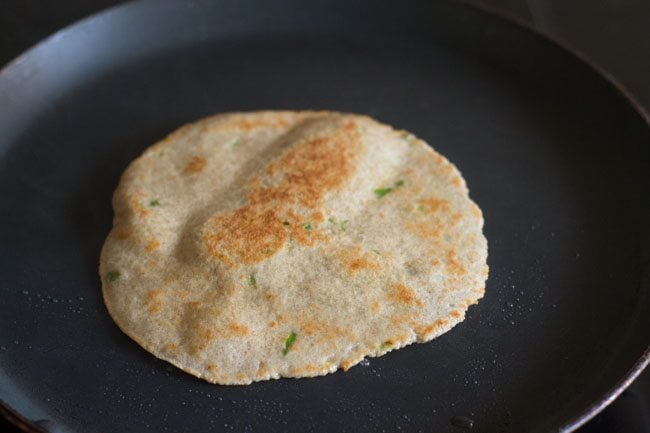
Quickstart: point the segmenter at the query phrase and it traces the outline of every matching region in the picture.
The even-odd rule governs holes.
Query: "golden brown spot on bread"
[[[211,329],[199,326],[193,330],[193,334],[192,343],[189,348],[189,354],[196,355],[205,349],[210,343],[210,342],[216,338],[216,333]]]
[[[188,175],[200,173],[204,169],[207,164],[207,160],[205,158],[198,156],[193,156],[185,166],[183,170],[183,174]]]
[[[453,310],[450,314],[452,317],[456,318],[460,318],[462,314],[458,311],[457,310]]]
[[[124,229],[118,229],[120,230],[116,230],[115,234],[117,238],[121,240],[125,240],[129,238],[130,234],[128,230]]]
[[[408,314],[393,314],[390,318],[391,323],[396,327],[399,327],[405,324],[408,324],[412,318],[412,315]]]
[[[421,307],[424,305],[422,301],[417,298],[415,293],[413,289],[409,287],[402,283],[395,283],[390,286],[389,299],[395,302],[403,304],[413,304]]]
[[[146,296],[147,298],[144,303],[150,313],[156,313],[160,311],[161,307],[161,302],[160,298],[162,294],[162,289],[159,288],[148,291]]]
[[[281,128],[285,128],[288,126],[288,122],[284,119],[280,117],[275,117],[265,116],[263,117],[257,117],[253,118],[243,117],[233,117],[226,121],[225,127],[245,131],[249,131],[266,127]],[[224,127],[221,124],[220,127]]]
[[[249,328],[246,326],[233,322],[229,324],[228,328],[229,330],[231,335],[238,336],[245,336],[249,334],[250,332]]]
[[[211,373],[213,373],[217,371],[217,365],[213,363],[207,363],[205,366],[207,370]]]
[[[134,196],[130,197],[129,202],[129,206],[133,213],[141,217],[145,217],[149,215],[149,210],[144,207],[142,203],[142,194],[135,194]]]
[[[153,239],[148,242],[145,248],[146,251],[148,252],[152,252],[156,250],[160,247],[160,241]]]
[[[249,205],[224,215],[216,215],[211,218],[203,236],[209,255],[229,264],[256,263],[268,258],[278,251],[289,237],[286,230],[274,209]]]
[[[373,304],[371,306],[371,311],[375,313],[379,312],[380,306],[378,302],[373,302]]]
[[[457,254],[453,248],[447,251],[447,259],[446,268],[449,273],[453,275],[463,275],[467,273],[467,270],[463,264],[457,259]]]
[[[177,344],[169,343],[165,345],[165,349],[170,352],[178,352],[179,348]]]
[[[312,245],[325,238],[325,234],[314,226],[324,218],[320,209],[325,194],[338,188],[351,176],[356,167],[356,158],[361,150],[361,142],[357,126],[352,120],[339,120],[339,125],[332,131],[321,132],[319,136],[309,137],[295,143],[268,165],[265,173],[278,181],[267,187],[258,176],[253,180],[248,195],[248,205],[224,214],[215,214],[204,226],[203,239],[209,255],[231,265],[258,263],[269,258],[282,248],[289,237],[304,245]],[[312,211],[302,217],[295,212],[296,206]],[[284,226],[283,221],[290,222],[289,226]]]
[[[438,330],[442,327],[447,325],[449,323],[447,319],[438,319],[433,323],[429,325],[416,327],[415,330],[418,336],[426,336]]]
[[[328,322],[317,320],[309,320],[301,324],[301,330],[306,334],[310,336],[314,335],[318,335],[322,338],[326,340],[334,340],[344,336],[348,336],[351,334],[349,332],[339,327],[332,325]]]
[[[463,217],[462,213],[455,213],[451,216],[450,223],[450,224],[452,227],[459,223],[463,218]]]
[[[382,265],[377,261],[375,253],[363,252],[360,247],[356,246],[351,248],[338,250],[336,254],[338,260],[347,268],[349,272],[355,272],[365,270],[379,269]]]
[[[440,210],[447,211],[450,209],[450,205],[448,201],[443,199],[440,199],[433,197],[427,198],[418,200],[418,204],[422,207],[424,213],[428,214],[436,212]]]

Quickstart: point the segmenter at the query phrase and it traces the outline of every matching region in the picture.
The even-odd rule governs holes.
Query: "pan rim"
[[[648,126],[650,126],[650,107],[646,109],[630,90],[622,84],[619,80],[584,53],[566,43],[557,37],[539,30],[527,22],[513,15],[488,5],[470,3],[471,0],[447,0],[448,3],[456,3],[508,22],[578,59],[584,65],[607,83],[632,106]],[[593,418],[619,397],[650,364],[650,343],[623,376],[600,397],[584,409],[559,426],[558,432],[567,433],[575,431]],[[16,67],[33,56],[35,52],[53,41],[60,35],[80,25],[86,24],[103,16],[144,3],[147,0],[130,0],[111,7],[101,9],[87,16],[72,22],[32,45],[16,57],[0,67],[0,80],[7,75]],[[27,433],[44,433],[43,429],[23,415],[0,398],[0,416]]]

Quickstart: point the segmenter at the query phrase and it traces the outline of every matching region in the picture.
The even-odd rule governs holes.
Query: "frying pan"
[[[511,22],[459,3],[420,1],[301,1],[222,0],[130,3],[94,16],[57,33],[0,71],[0,398],[4,412],[52,432],[165,432],[252,431],[349,432],[382,431],[445,432],[524,432],[573,431],[612,399],[648,364],[650,336],[650,130],[644,118],[612,83],[560,46]],[[274,109],[333,109],[366,114],[417,134],[459,166],[485,215],[491,271],[483,301],[470,309],[464,322],[431,343],[413,345],[344,372],[311,379],[283,379],[239,387],[212,386],[154,358],[118,330],[102,305],[97,267],[99,250],[112,222],[111,195],[125,166],[145,148],[181,124],[220,111]]]

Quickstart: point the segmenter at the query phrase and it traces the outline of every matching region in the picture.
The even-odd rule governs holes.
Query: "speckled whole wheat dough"
[[[216,115],[182,127],[147,150],[127,168],[113,197],[114,225],[103,246],[100,263],[104,300],[111,316],[122,330],[151,353],[202,379],[218,384],[244,384],[273,378],[316,376],[351,367],[367,356],[377,356],[412,343],[430,341],[463,320],[467,308],[482,297],[487,274],[487,241],[482,233],[483,219],[479,207],[469,199],[466,185],[457,168],[419,139],[363,116],[330,112],[267,111]]]

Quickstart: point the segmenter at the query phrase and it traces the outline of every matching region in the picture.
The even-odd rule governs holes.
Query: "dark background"
[[[646,112],[650,114],[650,0],[467,0],[467,2],[507,15],[527,24],[577,50],[614,77],[627,89]],[[4,65],[34,44],[61,28],[88,15],[123,2],[118,0],[67,0],[54,2],[34,0],[0,0],[0,67]],[[650,433],[650,371],[646,371],[620,398],[601,414],[581,429],[579,433]],[[0,419],[0,431],[12,431],[5,425]]]

